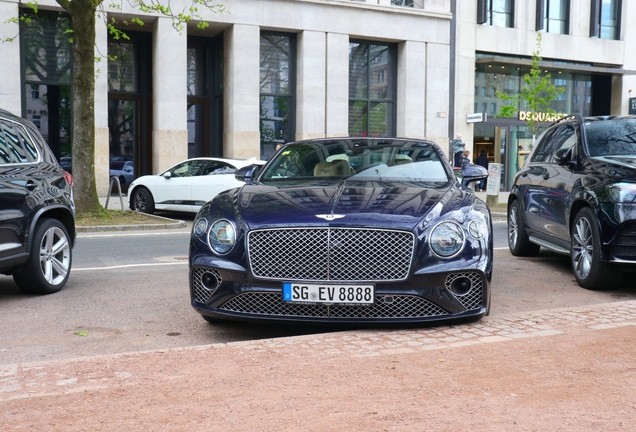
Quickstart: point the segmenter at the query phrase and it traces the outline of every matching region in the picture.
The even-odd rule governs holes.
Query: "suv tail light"
[[[65,171],[63,171],[65,180],[66,180],[67,184],[71,187],[73,187],[73,177],[69,172]]]

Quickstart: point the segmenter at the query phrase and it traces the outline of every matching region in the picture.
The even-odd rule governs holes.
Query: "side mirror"
[[[250,181],[255,177],[260,166],[256,164],[243,167],[237,170],[235,174],[235,178],[240,181],[246,182]]]
[[[574,165],[575,162],[572,159],[572,148],[567,148],[563,149],[560,149],[555,152],[554,157],[556,162],[560,165]]]
[[[462,178],[461,182],[463,186],[467,186],[469,184],[473,182],[484,180],[488,179],[488,170],[480,165],[468,164],[462,167]]]
[[[163,176],[165,179],[169,180],[171,177],[171,173],[168,171],[164,173]]]

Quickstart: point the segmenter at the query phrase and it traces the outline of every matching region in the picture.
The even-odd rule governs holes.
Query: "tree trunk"
[[[96,8],[102,0],[56,0],[70,14],[73,33],[69,36],[73,38],[73,79],[72,83],[73,111],[73,133],[72,162],[74,182],[75,204],[78,212],[95,212],[101,209],[97,193],[95,174],[95,128],[94,107],[95,85],[95,61],[94,48],[96,36],[95,20],[96,16]]]

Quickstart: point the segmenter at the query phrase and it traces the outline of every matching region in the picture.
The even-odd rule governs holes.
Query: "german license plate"
[[[374,285],[341,285],[323,284],[293,283],[285,282],[283,285],[283,300],[292,303],[317,304],[354,305],[370,305],[374,303]]]

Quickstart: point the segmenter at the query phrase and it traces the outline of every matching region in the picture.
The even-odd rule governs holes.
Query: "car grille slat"
[[[356,319],[401,318],[421,318],[448,315],[446,311],[422,297],[410,295],[376,295],[374,305],[367,306],[315,305],[295,304],[284,301],[280,293],[268,292],[249,292],[238,295],[219,307],[219,309],[230,312],[294,318],[333,318]]]
[[[300,228],[296,229],[278,229],[256,230],[249,233],[248,240],[248,253],[252,273],[255,277],[267,279],[313,281],[392,281],[405,280],[409,274],[413,251],[414,238],[411,232],[365,229],[328,228]]]

